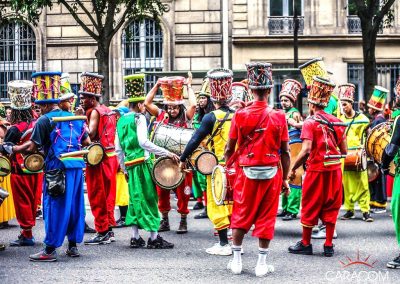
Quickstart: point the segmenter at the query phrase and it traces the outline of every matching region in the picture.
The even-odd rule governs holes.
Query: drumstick
[[[60,156],[61,158],[74,156],[83,155],[89,153],[89,150],[79,150],[81,151],[76,151],[60,154]]]
[[[76,120],[87,120],[87,117],[85,116],[64,116],[62,117],[54,117],[51,119],[55,122],[71,121]]]
[[[325,159],[334,158],[345,158],[348,156],[346,155],[325,155],[324,157]]]

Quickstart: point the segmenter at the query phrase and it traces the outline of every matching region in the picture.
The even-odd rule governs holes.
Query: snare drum
[[[186,128],[179,127],[169,124],[159,123],[156,127],[150,140],[156,145],[166,149],[178,155],[181,155],[192,136],[195,130]]]
[[[367,158],[366,154],[365,149],[357,148],[359,149],[349,149],[346,157],[344,161],[344,170],[347,171],[355,171],[359,172],[364,171],[367,169]]]
[[[100,143],[94,143],[87,147],[87,149],[89,152],[83,156],[84,159],[87,164],[91,166],[95,166],[101,163],[103,160],[105,156],[105,151],[103,147]]]
[[[293,167],[297,157],[300,152],[302,148],[302,141],[298,139],[299,140],[291,140],[289,143],[291,162],[290,168],[292,168]],[[296,175],[295,178],[289,180],[289,184],[291,188],[294,188],[301,189],[302,185],[302,177],[304,173],[304,171],[303,167],[299,167],[296,171]]]
[[[159,79],[158,81],[159,81],[161,85],[160,87],[162,91],[165,103],[178,105],[184,103],[183,98],[183,86],[185,82],[185,77],[176,76],[174,77],[164,77]]]
[[[232,204],[234,200],[233,197],[233,188],[236,176],[236,172],[234,169],[230,169],[226,170],[222,165],[218,165],[213,168],[211,179],[211,188],[213,197],[215,202],[217,206],[223,205]]]
[[[178,164],[172,159],[168,157],[160,157],[155,161],[152,172],[152,176],[154,181],[157,185],[163,189],[167,190],[171,190],[176,188],[183,182],[185,175],[180,169]]]
[[[218,159],[216,155],[213,152],[209,151],[203,151],[196,157],[195,162],[195,164],[194,164],[197,171],[204,175],[208,175],[212,174],[214,167],[218,165]]]
[[[9,160],[4,156],[0,155],[0,177],[3,177],[9,175],[11,172],[11,165]]]
[[[39,172],[43,170],[45,163],[45,159],[42,153],[34,153],[33,154],[29,154],[25,156],[24,157],[23,167],[27,170],[31,172]]]
[[[307,62],[300,66],[299,67],[300,70],[305,82],[307,86],[311,86],[313,79],[314,76],[318,76],[324,78],[329,78],[329,76],[322,58],[316,58]]]
[[[211,95],[211,99],[215,101],[229,101],[232,97],[232,87],[233,73],[230,69],[216,68],[218,69],[213,69],[207,72],[207,76],[209,80]]]

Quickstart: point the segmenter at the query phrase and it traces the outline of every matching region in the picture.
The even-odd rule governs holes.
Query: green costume
[[[392,216],[394,223],[397,240],[399,247],[400,245],[400,152],[398,152],[394,159],[394,162],[396,166],[395,178],[394,179],[393,189],[391,203],[391,210]],[[400,117],[400,109],[399,109],[392,113],[392,118],[395,119],[396,117]],[[396,131],[400,131],[400,129],[399,129],[394,128],[393,133]],[[395,126],[397,121],[396,120],[394,124]]]
[[[125,164],[126,170],[129,176],[129,205],[126,220],[126,225],[137,225],[141,229],[152,232],[157,232],[160,224],[160,218],[158,210],[158,196],[151,176],[152,166],[151,158],[145,161],[145,151],[140,147],[137,132],[137,125],[139,118],[142,114],[138,114],[131,112],[120,118],[117,124],[118,137],[125,156]]]
[[[337,116],[338,100],[338,98],[332,92],[332,94],[329,101],[327,106],[324,110],[326,113],[331,114],[335,116]]]
[[[291,186],[290,189],[290,194],[287,196],[284,195],[286,194],[282,194],[282,209],[289,213],[297,215],[299,212],[301,200],[301,187],[297,187]],[[296,108],[292,107],[291,109],[287,110],[285,110],[286,116],[288,118],[293,118],[294,114],[299,112]],[[289,126],[289,131],[294,130],[298,129],[294,127],[292,127],[294,126]]]
[[[344,170],[343,175],[344,199],[344,208],[348,211],[354,211],[354,206],[357,201],[362,212],[369,212],[370,208],[370,195],[368,181],[368,174],[366,170],[361,172]],[[348,125],[346,131],[348,151],[362,147],[363,147],[364,137],[363,139],[364,133],[369,124],[369,120],[363,113],[356,113],[354,118],[348,118],[343,114],[339,115],[339,118]]]
[[[207,187],[206,176],[197,171],[194,171],[193,179],[192,182],[192,186],[193,194],[194,198],[198,198],[203,196],[203,192],[205,192]],[[199,115],[197,112],[194,116],[192,124],[194,129],[198,129],[199,128],[201,123],[199,120]]]

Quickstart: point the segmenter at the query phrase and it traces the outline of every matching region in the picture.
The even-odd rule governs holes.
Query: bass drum
[[[386,147],[390,142],[392,129],[391,129],[392,123],[388,122],[383,122],[383,123],[376,125],[371,131],[367,137],[366,142],[366,152],[369,157],[379,164],[381,165],[383,152]]]
[[[157,185],[163,189],[167,190],[171,190],[177,188],[183,181],[186,175],[180,169],[178,164],[172,159],[168,157],[160,157],[155,161],[152,172],[152,176],[154,181]]]
[[[91,166],[95,166],[101,163],[103,160],[105,156],[105,152],[103,146],[99,143],[94,143],[87,147],[88,153],[84,155],[84,159],[87,164]]]
[[[292,168],[296,160],[296,159],[302,148],[302,141],[300,140],[294,140],[289,142],[290,153],[291,159],[291,163],[290,168]],[[296,176],[292,179],[289,180],[289,184],[291,188],[294,188],[301,189],[302,185],[302,176],[304,175],[304,171],[303,167],[299,167],[296,171]]]
[[[156,127],[153,133],[151,140],[154,144],[158,146],[166,149],[175,154],[180,155],[182,154],[186,146],[193,135],[195,129],[190,129],[179,127],[173,126],[175,125],[159,123]]]
[[[367,159],[365,150],[361,148],[357,149],[350,149],[348,152],[346,157],[344,161],[344,170],[349,171],[355,171],[359,172],[364,171],[367,169]]]

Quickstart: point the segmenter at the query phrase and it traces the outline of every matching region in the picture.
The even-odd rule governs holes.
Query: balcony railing
[[[351,34],[358,34],[362,33],[361,22],[360,18],[357,16],[348,16],[347,19],[348,33]]]
[[[277,16],[270,16],[268,20],[269,34],[272,35],[278,35],[293,34],[294,26],[294,22],[293,17]],[[299,27],[298,34],[302,35],[303,34],[304,24],[304,17],[298,17],[299,25]]]

